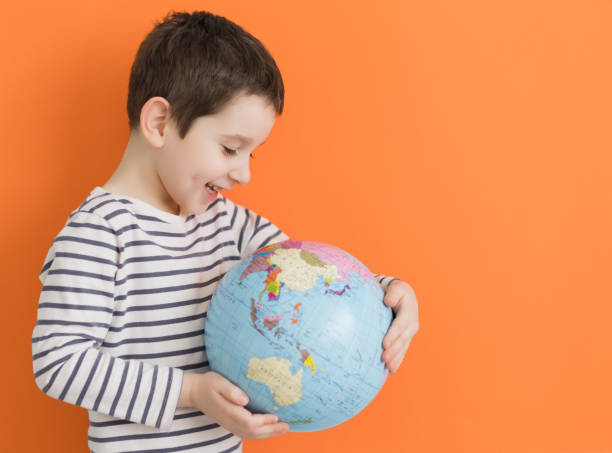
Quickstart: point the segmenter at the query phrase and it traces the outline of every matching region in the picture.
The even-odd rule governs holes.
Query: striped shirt
[[[96,186],[84,202],[72,213],[52,244],[39,276],[43,285],[38,303],[38,318],[32,336],[33,366],[36,383],[43,392],[54,398],[88,409],[90,422],[88,434],[89,448],[96,453],[115,452],[242,451],[241,440],[201,412],[192,408],[177,408],[184,371],[204,373],[209,370],[204,344],[205,319],[212,294],[222,276],[240,260],[265,245],[289,238],[266,219],[220,195],[202,214],[186,216],[173,215],[134,198],[116,195]],[[395,279],[376,275],[383,289]]]

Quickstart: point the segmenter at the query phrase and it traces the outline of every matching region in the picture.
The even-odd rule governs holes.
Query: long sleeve
[[[119,246],[117,232],[112,229],[105,218],[86,211],[76,211],[51,245],[39,277],[43,285],[39,299],[37,320],[32,337],[33,369],[37,385],[46,394],[57,399],[104,414],[166,430],[171,426],[182,383],[182,370],[175,368],[115,356],[100,350],[109,331],[116,329],[111,324],[116,308],[116,275],[120,265],[120,253],[123,249]]]
[[[290,238],[267,219],[239,205],[234,205],[234,209],[231,222],[232,228],[236,230],[238,236],[237,241],[237,246],[242,259],[253,253],[260,248],[270,244],[283,241]]]
[[[386,276],[381,274],[377,274],[376,273],[375,278],[385,293],[387,289],[390,284],[395,281],[400,279],[394,277]]]

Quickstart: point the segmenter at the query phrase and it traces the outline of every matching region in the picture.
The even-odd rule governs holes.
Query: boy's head
[[[195,11],[190,14],[185,12],[171,13],[163,21],[159,22],[140,45],[131,70],[127,106],[130,128],[136,131],[139,127],[141,110],[146,101],[157,96],[165,98],[170,105],[170,114],[177,127],[180,138],[184,138],[196,118],[217,113],[239,94],[258,95],[268,100],[278,115],[282,114],[284,102],[284,86],[280,72],[274,60],[259,40],[226,18],[202,11]]]
[[[229,20],[206,12],[172,13],[156,26],[139,47],[131,72],[128,97],[128,112],[132,133],[136,140],[161,152],[141,154],[151,161],[152,165],[139,163],[133,173],[118,170],[114,189],[152,200],[169,212],[185,214],[203,212],[221,189],[229,189],[235,184],[245,184],[250,178],[250,158],[253,151],[265,141],[278,115],[282,114],[284,94],[282,78],[274,60],[257,39]],[[126,179],[130,186],[141,185],[138,189],[125,188]],[[134,161],[127,159],[126,168]],[[144,176],[150,169],[154,174]]]

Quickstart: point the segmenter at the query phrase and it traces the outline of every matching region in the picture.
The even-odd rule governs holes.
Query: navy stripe
[[[191,412],[183,414],[176,415],[174,416],[174,420],[189,418],[195,417],[198,416],[204,416],[204,414],[200,411],[194,411],[196,412]]]
[[[104,231],[114,235],[116,235],[116,233],[112,228],[104,227],[105,226],[89,223],[71,222],[67,224],[68,227],[81,228],[92,229]]]
[[[240,256],[228,256],[216,261],[208,266],[194,268],[190,268],[168,271],[130,274],[123,279],[116,282],[116,285],[120,285],[131,279],[143,278],[162,277],[205,272],[215,268],[225,261],[240,261]]]
[[[207,446],[213,444],[221,442],[235,436],[231,433],[230,433],[215,439],[206,441],[193,444],[186,445],[175,447],[171,447],[158,449],[136,450],[131,450],[130,453],[170,453],[202,447]]]
[[[99,443],[116,442],[130,440],[153,439],[173,437],[206,431],[220,427],[217,423],[213,423],[206,425],[187,429],[170,432],[154,433],[143,434],[127,435],[101,438],[88,436],[88,440]]]
[[[134,422],[127,420],[123,420],[113,420],[101,422],[90,421],[90,426],[97,427],[103,427],[123,425],[130,424],[134,424]],[[204,416],[203,412],[197,411],[178,415],[174,415],[173,419],[176,420],[188,418],[199,417]]]
[[[105,264],[111,265],[117,267],[116,263],[110,260],[94,256],[79,254],[78,253],[60,252],[59,251],[55,253],[55,257],[70,258],[77,259],[87,261]]]
[[[276,237],[282,234],[283,233],[279,230],[276,230],[278,231],[270,236],[258,246],[257,245],[256,250],[268,245],[269,242]]]
[[[259,233],[259,232],[272,225],[270,222],[266,222],[268,223],[265,223],[255,229],[252,236],[253,237]],[[259,222],[259,219],[258,220]]]
[[[117,268],[121,269],[127,265],[132,263],[149,262],[168,260],[175,260],[195,258],[201,258],[216,253],[220,249],[226,247],[231,247],[236,243],[232,240],[220,243],[212,249],[202,252],[196,252],[178,256],[164,255],[140,256],[132,257],[125,260],[125,262],[119,264]]]
[[[63,304],[59,303],[41,302],[43,303],[39,303],[39,308],[53,308],[69,310],[81,310],[96,311],[100,311],[109,313],[113,313],[112,309],[106,307],[86,305]]]
[[[95,327],[108,328],[109,324],[105,323],[87,322],[67,321],[61,320],[50,320],[40,319],[37,321],[37,325],[57,325],[72,326],[76,326]]]
[[[179,334],[156,337],[130,338],[126,339],[116,342],[103,342],[102,347],[108,348],[112,348],[117,347],[124,344],[141,343],[149,343],[167,341],[188,338],[195,336],[204,335],[204,329],[200,329],[195,331]]]
[[[136,311],[142,311],[157,310],[169,308],[174,308],[182,306],[191,305],[201,304],[209,301],[212,297],[212,295],[209,295],[202,298],[192,299],[183,301],[173,302],[162,304],[149,305],[135,306],[126,307],[124,311],[113,311],[113,317],[120,316],[124,316],[126,313]]]
[[[234,210],[230,223],[230,226],[232,230],[238,213],[238,207],[236,206],[235,205]]]
[[[208,367],[209,366],[209,362],[208,361],[204,361],[204,362],[195,363],[195,364],[186,365],[178,367],[179,368],[184,371],[202,368]]]
[[[69,333],[59,332],[55,332],[46,336],[38,337],[32,337],[32,343],[34,343],[58,336],[75,336],[89,339],[101,343],[102,343],[104,339],[81,333]]]
[[[156,425],[158,429],[161,425],[161,424],[167,403],[173,378],[173,374],[174,372],[173,368],[168,368],[168,379],[164,397]]]
[[[105,281],[114,282],[115,276],[109,276],[87,272],[79,271],[68,269],[54,269],[49,272],[49,275],[71,275],[87,277]]]
[[[217,276],[205,282],[190,284],[174,286],[155,288],[128,291],[128,293],[124,295],[115,297],[115,300],[120,300],[124,299],[128,296],[136,295],[149,294],[157,294],[196,288],[203,288],[212,284],[221,279]]]
[[[115,202],[117,200],[111,199],[108,199],[104,200],[92,207],[87,209],[87,212],[98,215],[98,214],[94,212],[96,210],[106,205],[107,204]],[[109,195],[111,194],[107,192],[98,196],[94,197],[88,200],[86,200],[90,202]]]
[[[184,238],[205,227],[218,221],[218,219],[222,217],[227,215],[227,211],[225,211],[218,213],[212,218],[204,222],[201,222],[193,226],[190,231],[184,232],[179,232],[175,233],[171,232],[146,230],[142,228],[137,224],[130,224],[123,227],[116,232],[118,236],[127,231],[134,230],[138,230],[144,233],[149,236],[166,237]],[[190,216],[187,220],[187,221],[194,217]]]
[[[90,341],[91,340],[80,338],[79,338],[67,342],[61,345],[52,348],[33,355],[32,359],[35,360],[45,356],[52,352],[56,351],[70,345],[75,344],[86,342]]]
[[[182,323],[204,318],[206,317],[206,313],[202,313],[191,316],[186,317],[155,321],[145,322],[138,322],[128,323],[120,327],[109,327],[108,331],[115,332],[119,332],[127,328],[139,327],[150,326],[158,326],[165,325]]]
[[[156,387],[157,376],[158,372],[158,368],[157,364],[154,368],[152,379],[151,386],[148,398],[146,404],[144,412],[141,420],[141,424],[146,424],[146,421],[151,404]]]
[[[119,387],[117,391],[117,393],[109,411],[109,415],[113,416],[115,415],[115,411],[122,393],[125,383],[129,367],[129,362],[125,362],[124,365],[124,370],[121,379]]]
[[[76,242],[109,249],[118,253],[123,252],[123,248],[100,241],[97,241],[74,236],[59,236],[53,241],[56,242],[65,241],[72,242]]]
[[[55,380],[62,368],[60,366],[53,374],[47,384],[42,390],[45,393],[50,389]]]
[[[91,410],[97,411],[110,379],[111,372],[113,368],[115,359],[113,356],[109,356],[111,357],[109,366],[106,373],[103,383],[102,387],[99,392],[94,405]]]
[[[43,274],[50,266],[51,268],[51,266],[54,261],[54,259],[51,259],[50,261],[43,265],[43,266],[40,272],[39,271],[39,276]]]
[[[212,233],[206,236],[201,236],[193,240],[190,244],[183,246],[179,247],[175,246],[166,246],[153,241],[147,240],[137,240],[128,242],[125,244],[125,248],[142,245],[152,245],[169,250],[178,251],[187,251],[200,242],[208,242],[225,231],[227,231],[231,228],[228,226],[218,228]]]
[[[245,219],[242,226],[240,231],[238,244],[237,247],[240,254],[242,255],[243,250],[242,245],[243,240],[245,231],[248,224],[250,215],[249,216],[250,212],[247,208],[243,208],[245,212]]]
[[[203,347],[200,346],[196,347],[182,350],[162,352],[157,353],[137,354],[129,354],[117,356],[120,358],[125,360],[138,359],[146,359],[166,357],[170,357],[180,355],[185,355],[203,351]]]
[[[85,350],[80,354],[76,364],[68,380],[65,385],[63,390],[58,399],[63,401],[75,377],[79,370],[82,363],[87,350]]]
[[[230,226],[225,226],[227,227],[222,227],[216,230],[215,233],[205,237],[200,237],[192,242],[191,244],[184,246],[165,246],[150,240],[139,240],[133,241],[126,243],[124,249],[131,247],[151,245],[162,249],[174,251],[187,251],[189,250],[201,242],[207,242],[211,240],[216,236],[226,231],[230,230]]]
[[[52,285],[48,286],[43,286],[42,290],[43,292],[48,291],[66,292],[77,293],[91,294],[96,295],[101,295],[109,298],[113,298],[115,294],[98,290],[75,287],[68,287]]]
[[[37,378],[59,364],[64,362],[73,356],[71,355],[73,354],[69,354],[53,362],[42,369],[35,373],[35,378]]]
[[[84,398],[92,380],[94,375],[102,356],[102,353],[98,352],[96,359],[92,368],[78,398],[75,403],[78,407],[81,405]]]
[[[108,221],[122,214],[130,214],[134,216],[129,210],[122,208],[124,209],[118,209],[104,216],[104,219]],[[139,217],[145,220],[153,220],[158,221],[164,223],[169,223],[153,217],[143,216]],[[114,200],[108,200],[108,202],[112,202]],[[96,208],[104,206],[100,205]]]
[[[257,215],[256,220],[254,227],[253,234],[252,232],[251,239],[254,235],[258,230],[259,224],[262,219],[260,215]]]
[[[133,410],[137,395],[138,395],[143,371],[143,362],[140,362],[139,365],[138,373],[136,383],[134,388],[135,388],[132,398],[129,405],[128,410],[126,414],[126,419],[130,419]]]

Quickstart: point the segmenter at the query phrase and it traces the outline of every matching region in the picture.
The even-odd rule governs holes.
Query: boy
[[[39,277],[43,285],[32,341],[34,373],[38,387],[50,396],[89,409],[89,448],[96,452],[241,451],[241,439],[266,437],[285,433],[289,428],[272,414],[252,414],[246,409],[247,395],[223,377],[207,368],[203,334],[207,309],[216,284],[233,264],[262,246],[289,238],[267,220],[219,195],[219,191],[250,181],[249,160],[254,149],[264,142],[283,107],[284,88],[278,67],[263,45],[240,27],[222,17],[204,12],[173,13],[155,27],[139,47],[130,75],[128,105],[131,135],[120,165],[103,187],[95,187],[80,207],[73,212],[51,246]],[[377,276],[386,293],[385,301],[397,314],[384,342],[383,358],[392,372],[396,370],[418,326],[416,299],[409,285],[390,277]]]

